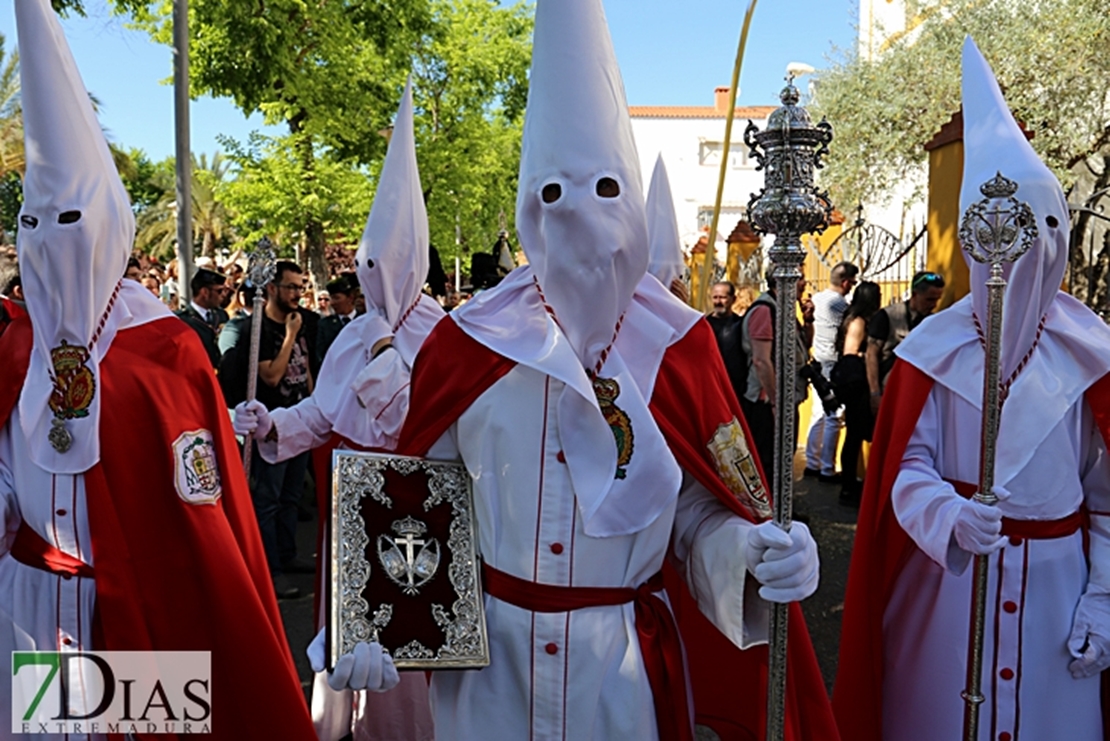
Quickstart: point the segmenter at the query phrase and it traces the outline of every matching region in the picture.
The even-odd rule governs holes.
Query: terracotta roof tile
[[[724,112],[712,106],[630,106],[630,115],[634,118],[679,118],[688,119],[703,118],[708,119],[717,118],[724,119]],[[740,119],[747,119],[760,120],[765,119],[777,108],[774,106],[750,106],[736,108],[735,118]]]

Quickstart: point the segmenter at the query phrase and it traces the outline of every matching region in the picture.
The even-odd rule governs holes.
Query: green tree
[[[141,217],[144,212],[158,203],[166,194],[174,191],[175,185],[174,158],[168,157],[159,162],[153,162],[142,149],[132,148],[128,151],[128,165],[120,169],[121,177],[128,191],[136,217]]]
[[[532,8],[524,3],[504,7],[491,0],[434,0],[431,27],[415,50],[413,65],[418,157],[429,218],[431,239],[445,259],[491,248],[501,227],[502,212],[511,226],[514,213],[521,141],[521,123],[527,98],[527,75],[531,57]],[[463,254],[455,253],[456,224]]]
[[[201,255],[209,257],[215,256],[216,247],[232,236],[231,213],[220,197],[219,191],[226,185],[225,179],[229,171],[228,163],[219,152],[209,160],[205,154],[192,160],[193,178],[191,192],[194,248],[199,244]],[[171,256],[175,248],[177,211],[176,193],[171,170],[167,179],[165,169],[159,171],[156,165],[150,180],[155,183],[169,183],[158,200],[139,212],[137,222],[136,249],[160,257]],[[172,160],[167,160],[168,165],[172,168]],[[147,184],[152,190],[156,186]]]
[[[234,166],[234,177],[221,185],[216,193],[234,215],[232,221],[238,235],[250,243],[267,235],[289,256],[294,246],[306,243],[304,232],[307,224],[317,225],[323,244],[354,245],[361,233],[371,198],[371,181],[365,169],[337,160],[333,153],[320,149],[313,152],[313,188],[305,195],[302,186],[304,170],[296,136],[270,137],[255,133],[246,145],[225,138],[221,140]]]
[[[267,0],[266,4],[228,0],[191,0],[192,93],[231,97],[244,113],[262,112],[268,123],[286,124],[288,136],[257,140],[232,152],[240,178],[229,191],[239,214],[236,223],[243,235],[256,234],[255,224],[281,225],[285,238],[299,241],[316,280],[324,280],[323,244],[348,232],[355,214],[346,213],[352,197],[323,207],[335,194],[359,193],[354,180],[376,175],[385,151],[386,137],[408,71],[414,73],[419,157],[433,240],[447,256],[454,256],[456,220],[465,246],[483,249],[494,242],[502,211],[512,217],[519,157],[520,121],[526,99],[533,9],[524,2],[505,8],[495,0],[346,0],[306,3],[301,0]],[[165,44],[172,40],[167,0],[113,0],[114,8],[130,14],[134,24]],[[367,202],[357,220],[365,219]]]
[[[267,0],[264,4],[239,0],[191,0],[190,11],[192,93],[230,97],[244,113],[261,112],[269,124],[284,124],[290,133],[281,146],[297,153],[292,163],[300,169],[287,196],[305,203],[322,197],[323,170],[335,162],[370,163],[382,155],[385,141],[375,133],[387,126],[397,103],[400,82],[409,65],[409,53],[429,21],[427,0],[344,0],[308,2],[301,0]],[[112,0],[117,10],[130,13],[135,24],[163,43],[172,43],[169,0]],[[297,228],[312,273],[318,281],[325,279],[324,224],[310,220]],[[330,162],[317,162],[319,153],[326,152]],[[315,213],[306,207],[301,213]]]
[[[919,14],[911,31],[895,39],[875,63],[849,56],[822,73],[814,108],[832,122],[837,132],[824,179],[837,203],[882,202],[902,183],[920,181],[920,171],[928,156],[922,146],[960,107],[960,51],[965,35],[971,35],[992,65],[1015,116],[1036,134],[1032,144],[1068,189],[1076,181],[1076,168],[1110,144],[1110,22],[1110,0],[1054,0],[1050,2],[1019,2],[1015,0],[953,0],[949,2],[916,2]]]
[[[20,93],[21,87],[18,51],[6,52],[6,38],[0,33],[0,178],[14,172],[22,174],[25,167],[22,114]]]

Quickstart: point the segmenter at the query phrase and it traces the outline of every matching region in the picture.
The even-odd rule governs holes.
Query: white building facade
[[[716,197],[726,124],[729,91],[727,87],[714,90],[714,106],[630,106],[632,124],[640,159],[646,194],[657,157],[661,154],[668,171],[683,246],[687,254],[709,226]],[[724,260],[726,251],[725,239],[742,217],[752,195],[763,187],[763,173],[755,170],[756,162],[748,158],[748,149],[743,142],[743,133],[750,119],[762,129],[775,106],[754,106],[736,108],[729,158],[730,164],[725,183],[717,239],[718,259]]]

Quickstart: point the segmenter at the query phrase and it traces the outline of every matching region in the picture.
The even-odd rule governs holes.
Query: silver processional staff
[[[259,357],[265,300],[265,292],[267,285],[273,281],[276,268],[276,262],[273,246],[269,239],[264,237],[249,254],[247,278],[255,288],[255,292],[252,304],[250,348],[248,363],[246,401],[252,401],[256,398]],[[252,452],[253,434],[249,434],[244,438],[243,461],[244,470],[249,480]]]
[[[748,218],[757,232],[776,235],[769,256],[772,262],[778,308],[776,312],[774,358],[776,377],[773,488],[774,522],[787,533],[792,525],[793,460],[796,447],[795,410],[795,383],[797,367],[798,335],[795,308],[798,296],[796,288],[806,256],[800,240],[803,235],[822,232],[828,225],[834,209],[827,195],[815,186],[815,175],[833,137],[831,124],[824,120],[813,126],[808,111],[799,105],[800,95],[790,75],[780,97],[783,105],[772,113],[762,133],[750,120],[744,136],[752,157],[758,161],[757,170],[765,170],[765,186],[748,204]],[[788,620],[787,604],[774,604],[771,617],[768,693],[767,741],[781,741],[784,735]]]
[[[1000,365],[1004,294],[1007,283],[1003,276],[1003,264],[1015,261],[1029,250],[1038,233],[1033,213],[1028,204],[1017,201],[1014,197],[1019,185],[998,172],[995,177],[979,186],[984,198],[969,207],[964,214],[958,235],[962,247],[974,261],[991,265],[991,274],[985,285],[988,289],[987,324],[985,331],[985,359],[978,491],[973,499],[983,504],[993,506],[999,501],[993,492],[995,461],[1002,401]],[[968,648],[967,683],[962,695],[965,702],[963,738],[967,741],[978,741],[979,706],[985,701],[981,687],[989,556],[975,555],[973,588]]]

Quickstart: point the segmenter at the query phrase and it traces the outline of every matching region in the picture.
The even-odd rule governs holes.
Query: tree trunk
[[[213,234],[210,230],[206,230],[203,232],[202,245],[202,255],[205,257],[210,257],[214,258],[215,250],[215,242]]]
[[[304,245],[304,258],[316,291],[321,291],[328,281],[329,272],[325,254],[325,236],[322,223],[312,215],[307,214],[303,225]],[[296,146],[300,157],[302,172],[301,194],[303,198],[314,193],[316,186],[315,159],[311,135],[304,133],[302,125],[306,114],[303,110],[289,122],[290,130],[298,136]]]

